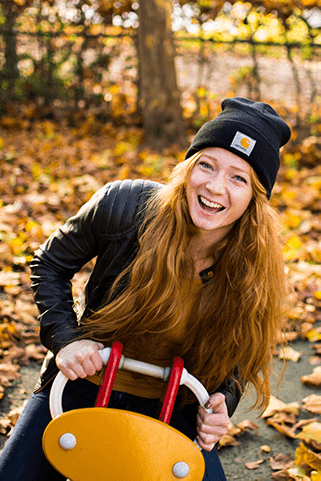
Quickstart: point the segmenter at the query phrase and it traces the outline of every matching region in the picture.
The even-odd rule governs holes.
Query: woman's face
[[[250,175],[250,167],[248,163],[238,156],[224,149],[215,147],[211,147],[204,150],[201,156],[197,161],[191,172],[186,189],[187,200],[190,214],[193,222],[199,230],[201,235],[206,237],[211,243],[215,243],[221,240],[229,231],[246,210],[251,200],[253,193]]]

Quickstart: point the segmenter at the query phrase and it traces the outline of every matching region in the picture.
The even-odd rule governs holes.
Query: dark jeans
[[[8,481],[65,481],[65,477],[58,473],[47,460],[42,449],[42,435],[51,418],[49,410],[49,401],[50,385],[38,393],[31,396],[0,457],[0,479]],[[72,382],[68,382],[65,388],[63,396],[63,411],[94,406],[98,390],[97,386],[85,380],[78,379]],[[152,400],[118,392],[113,392],[109,403],[109,407],[128,410],[147,415],[158,419],[159,404],[158,400]],[[175,406],[170,425],[194,440],[196,434],[195,427],[195,420],[196,410],[195,406],[188,406],[182,410]],[[227,481],[215,448],[211,453],[203,452],[205,460],[206,470],[203,480]]]

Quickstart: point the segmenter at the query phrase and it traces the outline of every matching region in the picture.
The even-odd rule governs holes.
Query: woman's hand
[[[200,406],[198,411],[197,420],[197,440],[201,448],[207,451],[211,451],[215,445],[227,431],[227,429],[229,422],[229,418],[225,401],[225,396],[221,393],[216,393],[210,396],[209,400],[206,404],[206,408],[212,408],[213,412],[212,414],[208,414],[204,408]]]
[[[97,371],[101,370],[103,366],[103,362],[98,351],[104,348],[104,344],[86,339],[73,342],[60,349],[56,357],[56,363],[58,367],[69,380],[76,380],[78,377],[83,378],[94,375]]]

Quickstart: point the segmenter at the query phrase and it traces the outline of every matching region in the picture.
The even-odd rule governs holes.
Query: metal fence
[[[135,30],[116,35],[100,33],[94,34],[73,31],[27,32],[11,29],[0,29],[0,107],[2,115],[7,115],[10,104],[19,105],[20,111],[28,117],[37,115],[59,119],[69,114],[75,115],[84,110],[94,112],[104,118],[131,115],[137,110],[138,92],[138,62]],[[176,62],[178,83],[182,92],[182,102],[187,116],[200,117],[204,120],[211,115],[211,104],[231,93],[274,102],[283,102],[295,111],[298,120],[312,114],[321,104],[321,45],[313,42],[300,43],[287,43],[259,42],[235,38],[231,41],[224,41],[176,35]]]

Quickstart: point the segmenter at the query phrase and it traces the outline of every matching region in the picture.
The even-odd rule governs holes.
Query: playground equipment
[[[202,481],[205,469],[204,459],[196,440],[192,441],[183,434],[169,425],[179,385],[185,385],[191,389],[202,406],[208,401],[209,395],[201,383],[185,369],[182,358],[175,358],[172,368],[168,367],[164,368],[124,357],[122,353],[122,344],[116,341],[112,347],[99,351],[103,361],[107,365],[105,375],[96,400],[95,407],[75,410],[63,413],[61,400],[64,388],[68,379],[60,371],[53,384],[50,395],[50,411],[53,419],[46,428],[43,438],[43,448],[47,458],[57,471],[73,481],[176,481],[180,479],[187,481]],[[119,409],[101,409],[107,407],[118,368],[151,376],[169,383],[162,407],[159,420],[143,415]]]

